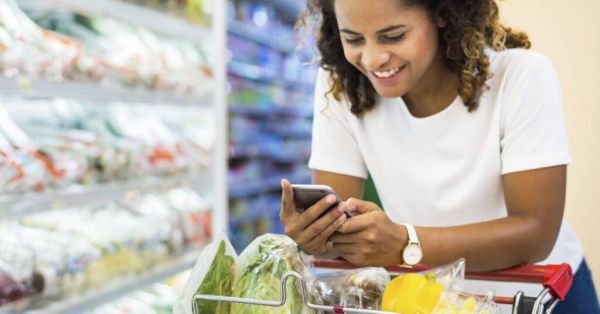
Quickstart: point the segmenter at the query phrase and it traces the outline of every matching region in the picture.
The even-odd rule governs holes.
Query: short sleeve
[[[364,178],[367,178],[367,170],[360,150],[352,129],[350,119],[356,119],[351,114],[348,103],[343,97],[341,101],[336,100],[332,95],[327,93],[331,87],[330,75],[324,69],[319,69],[315,90],[312,147],[311,157],[309,161],[309,169],[324,171]]]
[[[514,56],[515,60],[507,68],[506,84],[503,97],[503,107],[501,130],[501,145],[502,174],[569,164],[571,160],[563,115],[562,100],[558,76],[552,64],[548,58],[533,52],[525,52]]]

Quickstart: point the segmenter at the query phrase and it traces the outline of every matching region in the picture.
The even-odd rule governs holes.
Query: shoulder
[[[339,95],[334,95],[333,87],[334,85],[334,79],[331,72],[320,67],[317,74],[315,89],[315,110],[323,112],[331,109],[335,111],[341,112],[350,111],[350,103],[344,92],[339,93]]]
[[[520,76],[529,74],[554,72],[554,66],[550,58],[536,51],[522,48],[514,48],[501,51],[494,51],[488,48],[486,51],[490,60],[490,63],[495,76],[497,74],[512,76]]]

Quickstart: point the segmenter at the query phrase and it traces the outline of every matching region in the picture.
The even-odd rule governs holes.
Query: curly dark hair
[[[488,46],[497,51],[513,48],[531,48],[527,34],[515,30],[502,24],[499,19],[499,8],[495,0],[397,0],[409,7],[417,6],[426,9],[433,21],[440,19],[446,24],[440,31],[440,49],[445,50],[445,64],[459,79],[458,93],[470,112],[477,108],[480,96],[487,87],[486,82],[492,75],[488,58],[484,53],[484,48]],[[308,26],[316,21],[318,30],[317,45],[321,55],[321,67],[330,72],[334,80],[330,93],[337,99],[341,99],[341,94],[345,91],[351,103],[351,112],[359,117],[376,105],[376,92],[369,79],[345,59],[334,8],[334,0],[308,0],[307,9],[299,23],[300,27]]]

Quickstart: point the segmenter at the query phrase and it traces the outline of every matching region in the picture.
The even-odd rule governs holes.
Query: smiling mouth
[[[404,67],[405,66],[400,66],[402,67],[393,68],[388,70],[382,71],[372,71],[373,75],[377,78],[383,79],[387,79],[393,77],[399,73]]]

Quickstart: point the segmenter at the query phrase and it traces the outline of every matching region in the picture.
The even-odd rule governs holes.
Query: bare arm
[[[350,198],[355,198],[362,199],[363,195],[365,180],[361,178],[345,175],[322,171],[314,170],[312,180],[314,184],[322,184],[331,186],[338,194],[342,200],[346,200]]]
[[[539,262],[547,257],[554,246],[561,225],[564,208],[566,188],[566,166],[560,166],[508,174],[503,176],[503,186],[509,217],[488,222],[450,228],[417,228],[424,252],[423,264],[440,265],[465,256],[470,270],[485,270],[505,268],[521,264]]]
[[[469,270],[488,270],[506,268],[521,264],[539,262],[547,257],[554,246],[561,225],[564,208],[566,184],[566,165],[508,174],[503,176],[503,184],[508,213],[508,217],[492,221],[454,227],[416,227],[424,255],[423,264],[434,266],[445,264],[462,257],[466,257]],[[376,266],[397,263],[402,263],[401,252],[408,240],[405,228],[393,222],[374,204],[358,200],[350,200],[347,205],[358,208],[362,214],[346,221],[331,238],[334,242],[335,250],[354,264]]]

